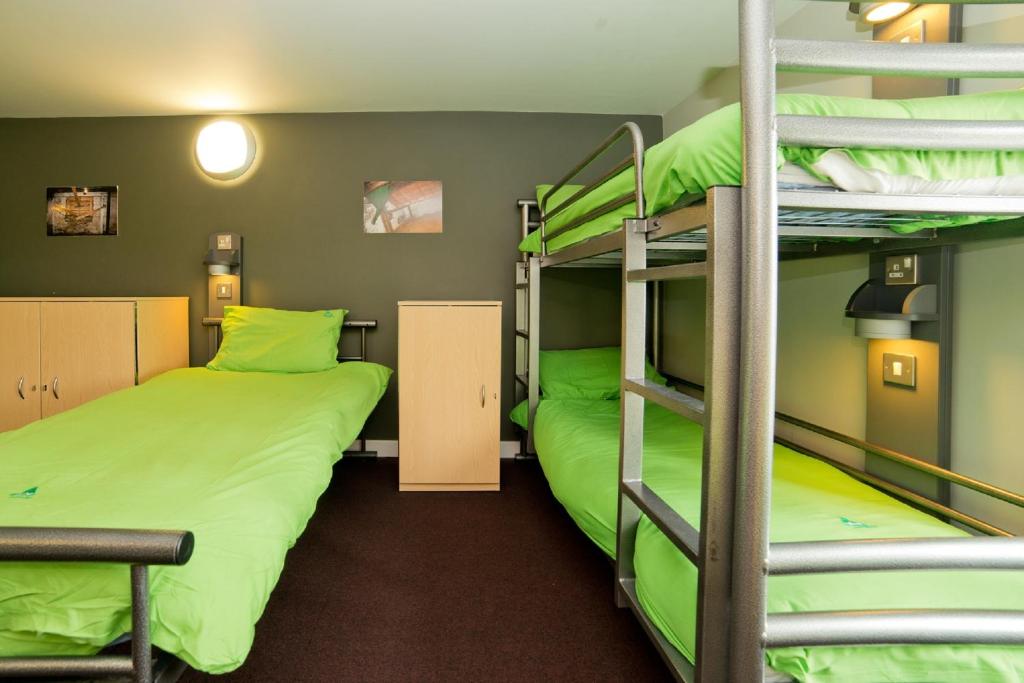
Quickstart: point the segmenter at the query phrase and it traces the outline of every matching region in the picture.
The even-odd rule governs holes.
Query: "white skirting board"
[[[398,457],[398,440],[380,440],[368,439],[366,443],[366,449],[369,451],[376,451],[379,457]],[[503,459],[510,459],[515,457],[520,451],[520,441],[516,440],[500,441],[500,457]],[[360,443],[357,441],[345,450],[358,450]]]

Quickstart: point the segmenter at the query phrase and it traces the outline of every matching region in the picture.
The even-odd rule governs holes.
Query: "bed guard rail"
[[[645,210],[643,181],[644,141],[642,132],[636,123],[626,122],[618,128],[592,152],[551,187],[540,199],[540,224],[542,253],[547,254],[546,243],[552,238],[622,206],[635,202],[637,218],[645,218]],[[629,168],[634,168],[634,188],[614,198],[551,231],[547,231],[547,223],[554,217],[608,181]],[[632,148],[630,154],[595,180],[587,184],[552,209],[548,209],[548,203],[555,193],[574,179],[621,139],[629,136]]]
[[[49,656],[0,658],[0,677],[34,678],[39,677],[129,677],[138,683],[150,683],[153,679],[153,663],[150,637],[148,571],[150,565],[185,565],[191,557],[194,547],[194,535],[189,531],[82,528],[0,527],[0,562],[68,562],[129,564],[131,579],[132,642],[131,655],[69,656]]]

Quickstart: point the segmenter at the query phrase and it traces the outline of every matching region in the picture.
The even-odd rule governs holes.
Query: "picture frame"
[[[364,181],[363,218],[364,233],[370,234],[414,233],[423,234],[437,234],[443,232],[443,191],[442,182],[437,180],[391,181]]]
[[[72,236],[116,236],[119,230],[118,217],[118,186],[61,186],[46,188],[47,208],[47,236],[59,237]]]

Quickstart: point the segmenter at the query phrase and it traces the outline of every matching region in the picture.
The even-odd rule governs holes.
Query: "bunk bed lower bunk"
[[[892,498],[822,462],[782,446],[776,446],[771,541],[783,542],[896,538],[963,538],[967,533]],[[537,410],[534,429],[536,452],[553,493],[588,537],[610,557],[615,558],[619,447],[619,400],[610,399],[544,399]],[[925,572],[853,573],[776,577],[769,580],[769,607],[773,613],[862,609],[927,608],[939,603],[946,608],[993,609],[1024,609],[1024,574],[1005,572],[975,573]],[[905,645],[878,647],[777,648],[768,651],[768,662],[776,672],[801,683],[876,683],[881,680],[908,683],[1003,683],[1024,680],[1024,648],[1011,646]],[[690,662],[694,661],[698,570],[646,516],[637,529],[634,557],[637,595],[643,608],[664,637]],[[686,519],[699,519],[703,430],[701,426],[654,404],[645,410],[644,439],[644,481]],[[513,420],[525,427],[525,403],[513,412]]]
[[[938,237],[938,228],[970,225],[1024,215],[1024,143],[1024,91],[969,97],[887,102],[781,95],[776,105],[770,82],[762,95],[747,90],[743,107],[725,108],[646,151],[638,126],[626,123],[554,185],[538,187],[537,200],[519,200],[523,253],[517,268],[517,383],[527,400],[518,417],[526,426],[524,447],[550,463],[563,459],[542,443],[544,424],[558,424],[558,410],[539,398],[540,273],[547,266],[611,266],[622,270],[622,327],[621,400],[606,419],[607,484],[601,527],[617,530],[603,545],[616,549],[616,603],[632,609],[680,681],[766,681],[765,661],[772,661],[802,680],[913,680],[852,672],[830,679],[828,656],[853,666],[876,645],[930,663],[936,653],[989,652],[988,648],[1024,645],[1024,610],[982,598],[997,609],[957,609],[958,599],[936,603],[933,596],[897,593],[885,609],[850,609],[849,592],[830,580],[861,576],[884,583],[910,569],[928,570],[948,581],[947,593],[976,583],[984,570],[1024,570],[1024,547],[1018,539],[976,539],[918,517],[918,534],[889,536],[859,531],[857,515],[838,513],[869,541],[841,540],[818,529],[798,541],[768,539],[781,508],[771,505],[773,485],[788,487],[770,473],[798,456],[773,444],[776,264],[785,251],[814,255],[897,246]],[[649,326],[647,284],[682,278],[707,280],[706,360],[708,403],[644,378],[644,355],[651,332],[658,340],[660,321],[656,287],[653,324]],[[683,439],[693,459],[701,453],[696,475],[679,466],[686,458],[665,459],[653,470],[645,417],[662,409],[704,425],[700,438]],[[839,469],[944,518],[957,520],[985,534],[1009,535],[937,502],[839,464],[830,476],[842,479]],[[626,159],[584,186],[568,185],[623,138],[633,143]],[[1010,658],[951,680],[1022,680],[1024,668],[1010,649]],[[1022,507],[1024,497],[938,467],[928,473]],[[801,598],[781,605],[768,589],[795,584],[809,587]],[[775,54],[762,44],[745,56],[759,70],[775,66]],[[954,72],[952,55],[938,48],[936,72]],[[996,47],[985,73],[1017,73],[1018,67],[999,66]],[[771,0],[749,0],[740,6],[756,16]],[[782,41],[779,60],[793,60],[796,47]],[[772,23],[750,20],[757,42]],[[586,444],[587,466],[598,467],[593,444]],[[680,493],[680,482],[689,477],[700,484]],[[837,50],[859,53],[860,44],[838,44]],[[826,56],[831,44],[817,42],[811,48]],[[847,54],[836,67],[856,70]],[[567,479],[588,480],[583,466]],[[820,663],[823,669],[811,674],[799,669]],[[792,443],[795,450],[818,458],[819,454]],[[834,130],[850,132],[848,147]],[[943,680],[934,671],[917,680]],[[657,482],[663,464],[668,483]]]

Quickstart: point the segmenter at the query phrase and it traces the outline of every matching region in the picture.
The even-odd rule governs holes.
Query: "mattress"
[[[203,671],[217,674],[237,668],[245,659],[253,641],[254,628],[281,573],[286,554],[305,527],[343,449],[352,443],[386,388],[391,370],[373,363],[351,362],[320,373],[292,374],[218,372],[201,368],[181,369],[0,436],[0,525],[178,529],[195,533],[195,551],[188,565],[150,568],[152,640],[155,645]],[[0,656],[91,654],[130,630],[129,568],[125,565],[0,563]]]
[[[876,192],[899,194],[963,194],[1024,195],[1024,152],[985,152],[837,149],[779,147],[778,167],[790,164],[804,170],[819,182],[798,182],[799,186],[837,191]],[[644,190],[648,216],[657,214],[689,199],[705,195],[712,186],[739,186],[742,181],[740,108],[737,103],[713,112],[645,151]],[[779,114],[889,118],[1003,120],[1024,120],[1024,89],[962,96],[897,100],[877,100],[787,93],[776,97]],[[553,218],[547,227],[550,232],[616,198],[633,190],[633,170],[628,168]],[[622,220],[636,215],[635,203],[630,203],[556,236],[547,242],[549,253],[622,227]],[[1000,218],[976,216],[922,216],[910,222],[893,223],[890,227],[899,232],[910,232],[926,228],[961,226]],[[555,208],[581,186],[563,187],[548,200],[547,209]],[[520,243],[521,251],[540,252],[540,235],[536,230]],[[537,186],[538,202],[550,189],[550,184]]]
[[[845,540],[874,538],[957,537],[967,534],[873,489],[819,461],[777,445],[774,459],[771,541]],[[619,402],[615,400],[542,400],[537,410],[534,434],[536,450],[552,491],[581,529],[610,556],[614,556],[618,473]],[[773,577],[768,580],[768,608],[770,612],[928,607],[990,609],[1024,609],[1024,574],[1007,572],[882,572]],[[876,683],[884,680],[905,683],[1005,683],[1024,680],[1024,648],[988,646],[877,646],[853,647],[781,648],[768,651],[768,662],[775,669],[805,683]],[[634,559],[639,602],[656,626],[677,649],[693,661],[695,642],[697,570],[646,517],[638,527]],[[646,407],[644,481],[691,523],[699,524],[702,430],[700,426],[649,402]],[[523,406],[512,416],[519,422],[526,416]]]

